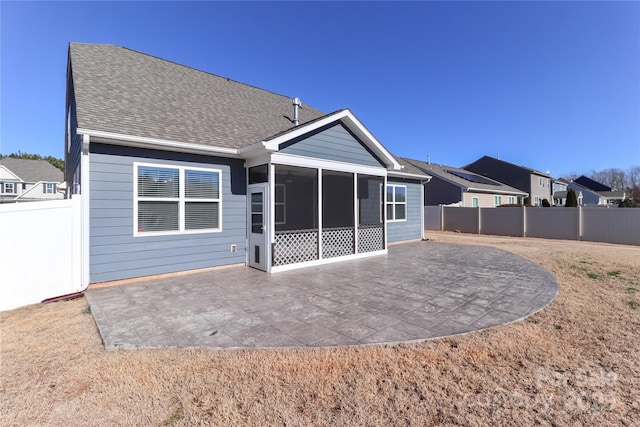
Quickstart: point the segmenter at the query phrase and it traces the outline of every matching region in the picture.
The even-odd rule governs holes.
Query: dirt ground
[[[287,350],[173,350],[105,351],[85,299],[26,307],[0,313],[0,405],[0,425],[177,425],[395,425],[640,425],[640,248],[620,245],[533,239],[505,238],[446,233],[427,233],[434,241],[495,246],[533,260],[552,272],[559,283],[559,295],[547,308],[525,320],[481,332],[418,343],[397,345]]]

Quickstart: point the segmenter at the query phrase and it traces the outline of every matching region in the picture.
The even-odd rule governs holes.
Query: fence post
[[[526,211],[527,207],[523,205],[522,226],[522,237],[527,237],[527,218]]]
[[[578,205],[577,210],[577,239],[575,240],[581,241],[582,239],[582,207]]]
[[[441,203],[440,208],[440,230],[441,232],[444,231],[444,207]]]
[[[483,234],[481,232],[482,228],[481,209],[479,205],[477,208],[477,230],[478,235],[479,234]]]

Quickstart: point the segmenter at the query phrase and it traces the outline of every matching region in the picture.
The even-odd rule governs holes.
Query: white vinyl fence
[[[0,311],[40,302],[47,299],[81,291],[81,223],[80,196],[71,199],[4,204],[0,204]]]
[[[532,207],[471,208],[440,206],[425,206],[424,211],[424,230],[455,231],[466,233],[509,236],[591,241],[633,245],[640,245],[640,208],[626,208],[582,207],[573,208],[559,207],[548,208]]]

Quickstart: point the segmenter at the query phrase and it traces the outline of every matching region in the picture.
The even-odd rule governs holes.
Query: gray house
[[[545,199],[551,203],[552,199],[552,182],[553,178],[549,175],[527,167],[521,166],[488,156],[484,156],[462,168],[480,175],[485,176],[522,191],[528,194],[530,204],[536,206],[540,206]]]
[[[603,199],[603,202],[599,204],[610,206],[617,206],[622,201],[626,200],[626,192],[623,190],[617,190],[583,175],[574,180],[573,183],[587,189],[596,194]]]
[[[522,203],[527,193],[494,180],[463,169],[419,161],[412,159],[402,159],[418,168],[421,172],[429,174],[432,178],[425,188],[425,206],[450,205],[456,205],[462,207],[493,207],[504,205]]]
[[[12,202],[31,201],[55,199],[63,199],[64,193],[60,191],[64,180],[64,175],[62,171],[58,169],[46,160],[37,160],[6,157],[8,158],[0,158],[0,202]]]
[[[291,98],[118,46],[70,43],[67,76],[66,180],[69,184],[69,196],[80,195],[84,219],[83,280],[86,284],[240,263],[269,272],[387,253],[388,243],[422,238],[422,185],[430,178],[425,174],[407,170],[348,109],[324,113]]]

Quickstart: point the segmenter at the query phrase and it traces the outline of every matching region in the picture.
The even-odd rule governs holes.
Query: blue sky
[[[69,41],[116,44],[300,99],[326,113],[347,107],[395,154],[460,167],[486,154],[561,176],[565,173],[640,165],[640,2],[234,2],[0,2],[1,100],[0,153],[21,151],[63,157],[66,56]]]

